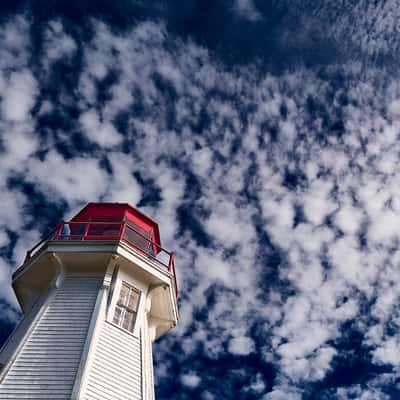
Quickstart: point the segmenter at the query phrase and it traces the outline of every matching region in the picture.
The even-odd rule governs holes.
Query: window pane
[[[133,331],[134,313],[127,310],[125,310],[125,312],[122,327],[130,331]]]
[[[96,224],[92,223],[94,224],[89,224],[88,235],[89,236],[95,236],[111,238],[117,238],[119,237],[120,225],[118,224],[106,224],[98,223]]]
[[[125,305],[126,306],[128,299],[129,292],[129,288],[126,284],[122,284],[121,289],[120,295],[118,303],[121,305]]]
[[[123,310],[123,308],[117,305],[115,309],[114,317],[113,318],[113,322],[116,324],[120,325],[121,321],[122,314]]]
[[[128,303],[127,307],[131,310],[136,311],[137,309],[139,294],[139,293],[134,290],[131,290],[129,296]]]
[[[113,322],[123,328],[133,333],[140,293],[138,290],[132,287],[124,282],[122,282],[121,285],[118,301],[114,311]]]
[[[150,233],[143,230],[138,231],[139,227],[135,226],[133,229],[129,224],[127,225],[126,225],[124,237],[126,240],[146,253],[148,253],[151,242],[150,237]]]

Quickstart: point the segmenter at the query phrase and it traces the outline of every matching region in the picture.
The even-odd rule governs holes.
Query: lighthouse
[[[158,224],[150,217],[128,204],[118,203],[90,203],[69,221],[63,221],[45,238],[28,251],[24,263],[13,275],[12,284],[24,316],[0,352],[0,399],[131,400],[154,400],[154,393],[152,350],[152,342],[176,326],[178,318],[177,298],[178,294],[173,254],[162,248]]]

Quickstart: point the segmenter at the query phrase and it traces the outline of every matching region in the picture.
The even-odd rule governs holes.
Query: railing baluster
[[[59,225],[58,226],[56,234],[54,240],[59,240],[60,235],[63,227],[65,223],[65,221],[61,221]]]
[[[126,221],[125,221],[121,224],[119,236],[119,240],[122,240],[124,236],[126,228]]]
[[[170,254],[168,266],[168,270],[170,273],[172,268],[174,257],[174,255],[172,251]]]
[[[86,240],[86,239],[88,235],[90,223],[88,221],[85,226],[84,234],[82,238],[82,240]]]

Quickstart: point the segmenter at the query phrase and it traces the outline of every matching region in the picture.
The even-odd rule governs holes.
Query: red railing
[[[49,240],[60,241],[93,241],[97,240],[108,241],[123,241],[140,253],[144,255],[163,268],[165,268],[174,276],[174,280],[176,295],[178,294],[174,261],[174,254],[164,249],[150,238],[146,236],[147,232],[127,221],[119,222],[96,222],[92,221],[88,222],[63,221],[43,239],[31,249],[27,252],[25,261],[31,259]]]

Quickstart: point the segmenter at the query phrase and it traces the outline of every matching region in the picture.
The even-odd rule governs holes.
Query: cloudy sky
[[[20,265],[26,251],[63,218],[68,219],[89,201],[120,201],[136,205],[159,221],[164,246],[175,251],[180,290],[180,326],[154,345],[157,399],[249,400],[351,399],[374,400],[400,398],[400,166],[400,86],[398,65],[400,61],[400,8],[396,0],[353,0],[335,1],[285,0],[87,1],[6,1],[0,4],[0,343],[21,317],[9,283],[12,271]]]

